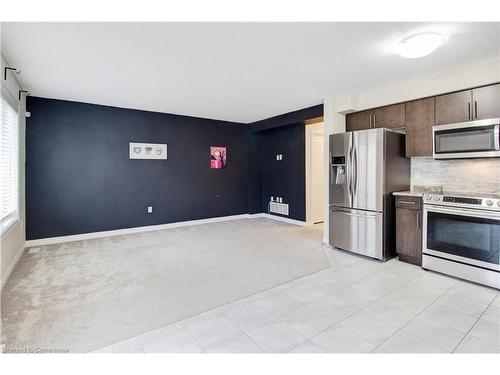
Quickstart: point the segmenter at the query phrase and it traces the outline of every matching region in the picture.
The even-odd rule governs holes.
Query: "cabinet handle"
[[[376,116],[374,113],[373,118],[373,128],[376,128]]]
[[[415,205],[416,203],[417,202],[410,201],[398,200],[398,203],[409,204]]]
[[[468,119],[472,119],[471,114],[471,104],[472,103],[468,102]]]
[[[420,212],[417,212],[417,230],[420,230]]]
[[[477,120],[478,116],[477,101],[474,101],[474,107],[475,117]]]
[[[369,127],[371,130],[372,126],[372,114],[370,114],[369,117]]]

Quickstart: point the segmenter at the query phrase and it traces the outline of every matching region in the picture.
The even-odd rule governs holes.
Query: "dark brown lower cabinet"
[[[418,265],[422,265],[422,199],[419,197],[403,196],[396,196],[396,249],[399,259],[402,261]]]

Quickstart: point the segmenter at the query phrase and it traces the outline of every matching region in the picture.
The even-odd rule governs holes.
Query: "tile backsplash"
[[[435,160],[431,157],[415,157],[411,159],[411,184],[423,186],[443,186],[443,192],[451,192],[466,193],[472,196],[474,193],[500,195],[500,158],[466,159],[444,160]]]

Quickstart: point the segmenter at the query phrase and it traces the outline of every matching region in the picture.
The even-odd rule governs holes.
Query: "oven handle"
[[[464,209],[452,207],[440,207],[432,205],[424,204],[424,213],[429,212],[435,212],[449,214],[482,218],[495,219],[500,221],[500,212],[496,212],[492,211],[471,209]]]

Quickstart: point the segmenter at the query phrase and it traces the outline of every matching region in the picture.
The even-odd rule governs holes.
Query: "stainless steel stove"
[[[424,207],[423,214],[423,249],[422,268],[429,269],[500,289],[500,196],[469,196],[450,194],[445,195],[435,194],[425,194],[423,198]]]

